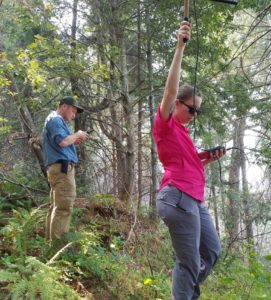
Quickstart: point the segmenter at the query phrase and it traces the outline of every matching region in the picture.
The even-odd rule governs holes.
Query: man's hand
[[[79,144],[84,141],[86,141],[89,137],[89,135],[84,131],[80,130],[75,133],[76,138],[74,144]]]
[[[66,147],[73,144],[79,144],[84,141],[88,139],[89,137],[89,135],[85,132],[80,130],[75,133],[66,137],[64,140],[59,143],[59,146],[62,147]]]

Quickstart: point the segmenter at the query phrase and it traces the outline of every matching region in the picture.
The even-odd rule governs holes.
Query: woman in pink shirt
[[[205,184],[204,165],[213,161],[224,155],[223,150],[217,151],[206,158],[201,159],[202,155],[198,153],[189,134],[189,129],[184,126],[200,113],[202,94],[192,86],[184,85],[179,88],[180,75],[182,59],[185,46],[184,39],[190,40],[190,22],[182,21],[177,36],[177,45],[166,83],[165,89],[162,101],[158,108],[154,126],[154,136],[159,158],[163,165],[165,171],[157,198],[157,210],[160,216],[168,227],[176,257],[176,261],[173,273],[172,295],[174,300],[185,300],[198,299],[200,293],[199,284],[205,280],[220,254],[220,242],[216,231],[207,208],[204,203],[204,188]]]

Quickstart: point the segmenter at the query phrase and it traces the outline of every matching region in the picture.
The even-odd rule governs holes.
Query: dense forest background
[[[153,120],[163,89],[176,42],[175,32],[183,16],[183,1],[141,0],[1,0],[0,5],[0,153],[0,299],[135,299],[170,300],[170,277],[174,258],[166,228],[158,219],[155,212],[155,198],[163,172],[157,157],[152,135]],[[211,300],[222,299],[271,299],[271,105],[271,0],[240,0],[237,6],[204,0],[195,0],[190,3],[190,16],[193,30],[192,39],[186,46],[181,81],[197,86],[204,94],[203,113],[191,126],[191,134],[199,150],[221,145],[232,148],[223,159],[206,167],[206,200],[212,214],[223,245],[223,253],[214,271],[202,289],[202,299]],[[64,95],[74,95],[86,111],[71,124],[72,130],[86,130],[91,134],[88,142],[78,147],[80,162],[76,168],[77,194],[71,230],[64,244],[53,247],[44,240],[44,223],[49,200],[49,192],[40,143],[40,135],[45,118]]]

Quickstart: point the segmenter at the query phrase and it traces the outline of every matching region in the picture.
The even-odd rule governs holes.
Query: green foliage
[[[258,299],[271,299],[271,291],[269,287],[271,282],[271,273],[267,265],[262,262],[253,254],[248,260],[240,259],[236,257],[229,257],[223,261],[221,259],[215,270],[202,287],[202,295],[201,299],[206,300],[225,299],[229,300]]]
[[[79,299],[77,294],[71,291],[68,284],[78,279],[91,290],[98,288],[110,294],[112,298],[123,300],[130,299],[168,299],[170,295],[170,271],[173,265],[173,259],[171,246],[168,234],[165,226],[158,227],[156,231],[154,225],[144,217],[140,216],[140,226],[133,241],[126,245],[121,233],[125,228],[118,219],[116,213],[110,214],[116,216],[107,220],[97,220],[95,225],[86,225],[88,230],[81,230],[76,233],[67,234],[63,244],[47,245],[43,243],[36,237],[32,235],[42,218],[42,213],[35,210],[31,212],[20,210],[13,215],[8,224],[2,231],[4,246],[13,248],[14,254],[10,256],[5,255],[2,261],[3,269],[0,273],[1,282],[9,283],[7,287],[14,299],[19,299],[25,294],[30,299],[38,296],[42,299]],[[220,263],[219,268],[214,275],[215,280],[208,281],[207,288],[212,283],[210,288],[203,292],[203,299],[216,299],[222,288],[226,287],[226,291],[230,289],[232,294],[238,297],[246,292],[244,284],[237,286],[235,273],[247,275],[255,281],[253,285],[253,294],[258,295],[268,282],[268,276],[261,264],[252,257],[250,266],[245,268],[239,261],[232,262],[228,260],[224,263]],[[98,195],[100,207],[103,207],[101,202],[105,203],[104,209],[108,212],[118,209],[110,197],[102,198],[102,195]],[[38,249],[35,253],[40,255],[40,259],[49,262],[46,264],[42,263],[36,258],[25,256],[34,249]],[[70,242],[73,246],[61,252],[61,247]],[[109,237],[109,241],[104,244],[104,237]],[[56,258],[47,260],[56,254]],[[230,293],[225,293],[225,298]],[[81,210],[81,214],[87,213]],[[46,248],[42,252],[40,248]],[[73,217],[78,218],[79,214]],[[101,226],[105,226],[103,231]]]
[[[31,206],[31,202],[32,202],[23,191],[18,189],[18,187],[14,186],[16,185],[7,182],[3,183],[3,189],[0,193],[0,207],[1,209],[6,211],[14,209],[19,207],[26,208],[30,208]]]
[[[11,129],[11,126],[7,124],[8,122],[9,121],[5,118],[1,118],[0,116],[0,137],[1,139],[1,135],[8,133]],[[0,87],[3,83],[1,81],[1,77],[0,80]]]
[[[1,243],[5,244],[5,247],[10,247],[10,249],[15,256],[24,256],[28,253],[26,252],[33,247],[33,241],[36,237],[35,232],[40,225],[43,220],[44,222],[43,216],[44,216],[42,211],[38,209],[34,209],[29,212],[25,209],[13,210],[13,216],[9,219],[9,223],[5,227],[1,229],[0,233],[2,237]]]
[[[149,222],[148,215],[145,216],[139,215],[143,225],[145,221],[146,230],[141,232],[138,238],[127,245],[125,241],[125,232],[131,228],[127,228],[129,217],[128,218],[126,209],[118,205],[111,195],[104,195],[98,194],[91,201],[101,213],[103,217],[96,216],[95,220],[89,219],[91,226],[87,225],[87,219],[81,215],[88,212],[80,209],[74,216],[74,223],[78,225],[78,219],[83,220],[91,234],[84,231],[79,234],[72,235],[69,241],[75,242],[77,251],[71,255],[64,252],[62,257],[53,263],[61,268],[70,279],[79,275],[82,277],[82,282],[88,286],[90,281],[92,289],[99,285],[101,289],[106,289],[113,299],[118,299],[122,300],[131,299],[168,299],[170,296],[170,279],[168,275],[172,258],[168,259],[168,253],[172,252],[170,242],[162,237],[167,231],[159,231],[159,236],[153,234],[152,226]],[[157,254],[157,246],[159,250]]]
[[[45,180],[41,180],[42,176],[37,176],[37,170],[38,169],[34,168],[35,173],[33,173],[33,166],[28,165],[24,165],[25,162],[19,162],[13,169],[5,179],[4,173],[0,173],[0,180],[3,179],[2,185],[0,191],[0,208],[4,210],[11,210],[20,207],[29,210],[35,203],[35,206],[42,204],[44,200],[45,192],[47,195],[48,186]],[[36,194],[33,198],[31,192],[36,190],[41,192],[40,194]]]
[[[182,2],[173,0],[163,1],[152,0],[140,2],[141,22],[141,61],[139,66],[142,72],[142,84],[136,81],[138,45],[137,17],[138,1],[123,1],[119,7],[111,7],[117,1],[79,1],[76,41],[71,43],[71,9],[69,1],[53,1],[30,0],[26,1],[2,1],[0,13],[1,43],[0,64],[1,112],[5,112],[5,118],[0,118],[0,139],[16,129],[9,111],[21,104],[29,108],[36,126],[42,126],[43,120],[42,112],[54,107],[60,95],[70,90],[70,86],[79,90],[87,108],[91,111],[81,124],[97,129],[97,134],[101,133],[93,106],[102,103],[112,103],[121,119],[124,115],[118,109],[123,90],[121,83],[123,75],[120,70],[121,42],[125,44],[128,73],[127,87],[133,100],[144,99],[144,112],[146,120],[149,116],[149,108],[146,104],[149,97],[147,55],[152,54],[154,76],[152,82],[156,104],[161,97],[160,87],[164,85],[166,70],[169,66],[176,43],[175,32],[182,17]],[[165,227],[151,222],[143,213],[138,215],[136,226],[131,230],[134,218],[132,207],[121,207],[112,195],[99,194],[89,201],[95,208],[93,214],[88,207],[74,209],[72,230],[80,233],[66,235],[64,240],[54,243],[47,243],[43,237],[45,210],[31,210],[33,198],[36,202],[37,194],[26,187],[47,189],[46,181],[33,174],[33,167],[21,162],[10,172],[9,180],[16,182],[1,181],[0,206],[2,219],[7,223],[0,233],[1,268],[0,277],[13,299],[75,299],[79,296],[69,288],[81,281],[87,289],[110,299],[137,300],[161,299],[166,300],[170,298],[170,274],[174,259],[170,240]],[[191,3],[192,40],[187,44],[183,67],[182,80],[194,84],[197,50],[199,45],[199,59],[197,84],[204,94],[203,114],[198,120],[197,128],[202,148],[230,140],[233,127],[232,119],[257,111],[254,121],[265,129],[266,139],[260,143],[259,161],[271,165],[269,102],[265,101],[253,101],[265,95],[264,87],[251,94],[251,82],[238,72],[247,72],[246,67],[243,71],[235,61],[229,64],[237,48],[237,44],[232,37],[232,31],[241,31],[240,38],[254,44],[250,34],[257,25],[263,31],[267,23],[258,23],[269,1],[240,1],[237,7],[197,0],[195,9]],[[263,262],[255,256],[248,259],[233,259],[219,262],[216,270],[203,287],[202,299],[270,299],[270,274],[264,266],[270,264],[270,256]],[[242,60],[249,53],[249,66],[257,84],[265,84],[267,76],[260,80],[264,70],[268,68],[268,49],[257,43],[257,47],[242,53]],[[86,149],[94,157],[93,162],[107,161],[113,161],[111,144],[99,137],[93,139]],[[252,202],[254,210],[252,215],[260,215],[254,222],[263,223],[270,219],[270,205]],[[233,20],[239,11],[252,15],[253,21],[243,26]],[[109,124],[115,124],[109,131],[113,134],[115,125],[124,132],[128,129],[109,118],[109,110],[99,111],[99,115],[105,116]],[[254,55],[267,61],[266,65],[255,65]],[[217,183],[219,175],[218,170],[212,170],[211,181]],[[147,149],[144,170],[149,169],[148,160],[150,153]],[[77,192],[87,194],[90,188],[83,186]],[[144,132],[150,131],[149,123],[143,121]],[[149,134],[144,134],[145,144],[150,145]],[[98,178],[101,173],[94,166],[93,173]],[[129,106],[136,112],[136,101]],[[146,50],[148,41],[151,45],[150,54]],[[107,152],[102,152],[102,146],[106,146]],[[196,27],[196,12],[199,19]],[[126,37],[118,41],[119,35]],[[149,13],[150,24],[146,23]],[[14,209],[10,217],[10,209]],[[254,12],[247,10],[253,8]]]
[[[97,195],[94,200],[100,215],[89,217],[87,209],[78,210],[74,217],[73,226],[77,226],[77,233],[69,232],[62,239],[49,244],[39,235],[35,233],[44,221],[44,212],[39,210],[33,210],[29,212],[25,210],[14,211],[13,215],[9,220],[9,224],[4,227],[1,232],[1,250],[3,254],[1,261],[0,281],[13,299],[73,299],[81,299],[79,294],[73,291],[71,287],[79,282],[87,289],[89,297],[92,293],[111,299],[128,300],[170,299],[171,285],[171,272],[174,262],[174,257],[168,231],[166,227],[148,219],[148,214],[139,212],[137,224],[128,243],[126,239],[131,226],[130,222],[131,218],[123,207],[119,207],[110,195]],[[210,300],[223,299],[235,300],[252,299],[268,299],[271,295],[267,288],[270,284],[271,275],[267,268],[270,263],[270,255],[266,256],[263,262],[255,255],[246,256],[248,249],[243,248],[243,257],[239,258],[232,256],[220,260],[211,276],[202,287],[202,299]],[[84,223],[77,222],[84,219]]]
[[[24,261],[20,259],[16,260],[12,263],[6,259],[2,260],[6,269],[4,270],[0,270],[0,282],[8,284],[8,288],[10,292],[12,300],[26,299],[33,300],[39,299],[44,300],[48,300],[57,299],[61,300],[66,299],[80,299],[77,293],[66,285],[59,282],[59,281],[62,276],[60,271],[41,262],[36,257],[27,257]]]

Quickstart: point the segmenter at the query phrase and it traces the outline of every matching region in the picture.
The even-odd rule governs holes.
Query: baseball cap
[[[75,99],[71,96],[64,96],[60,101],[60,105],[65,104],[70,105],[76,108],[77,108],[77,113],[81,113],[85,110],[83,108],[77,105],[76,106],[76,102]]]

